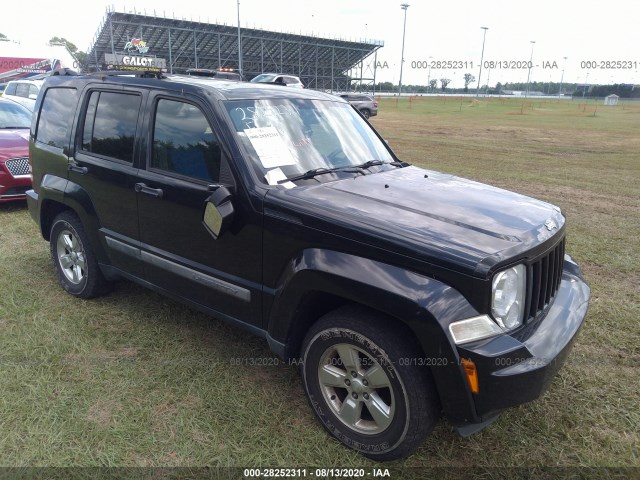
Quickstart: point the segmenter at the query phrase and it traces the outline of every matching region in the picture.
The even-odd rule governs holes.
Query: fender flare
[[[443,330],[453,321],[479,314],[458,291],[440,281],[391,265],[350,254],[325,249],[306,249],[288,264],[278,282],[274,302],[268,320],[268,331],[271,337],[279,341],[286,341],[300,301],[308,292],[316,291],[338,296],[382,312],[400,320],[413,330],[421,324],[436,323]]]
[[[377,310],[399,321],[407,327],[418,340],[436,384],[445,414],[451,418],[465,420],[477,418],[472,397],[464,378],[457,349],[448,333],[448,325],[454,321],[479,315],[478,313],[457,290],[437,280],[395,266],[345,253],[320,249],[307,249],[289,263],[280,278],[276,291],[273,307],[268,318],[268,336],[283,345],[282,355],[288,360],[298,358],[301,339],[300,328],[305,332],[318,318],[302,318],[300,306],[310,292],[330,295]]]
[[[40,201],[40,225],[43,236],[49,241],[49,233],[46,228],[54,218],[47,218],[49,209],[47,205],[52,202],[62,205],[71,210],[80,218],[95,254],[100,264],[110,264],[109,260],[99,235],[100,223],[93,203],[87,191],[79,185],[66,179],[51,175],[44,175],[39,191]]]

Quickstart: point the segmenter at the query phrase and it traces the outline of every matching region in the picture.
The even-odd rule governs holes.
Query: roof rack
[[[140,78],[151,78],[164,79],[168,77],[164,72],[145,70],[102,70],[100,71],[92,72],[87,75],[102,77],[119,76],[134,76]]]
[[[56,69],[50,72],[49,76],[77,76],[78,72],[69,68],[64,67],[62,68]]]

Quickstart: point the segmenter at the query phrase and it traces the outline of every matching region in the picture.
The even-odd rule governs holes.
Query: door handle
[[[151,196],[157,198],[162,198],[163,194],[163,190],[158,188],[159,189],[155,189],[147,186],[146,184],[142,183],[136,183],[135,186],[135,191],[138,193],[143,193]]]
[[[68,170],[79,174],[84,175],[88,173],[88,168],[84,166],[80,166],[76,164],[72,163],[68,165]]]

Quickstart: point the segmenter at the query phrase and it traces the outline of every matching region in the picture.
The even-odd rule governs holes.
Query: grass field
[[[84,303],[64,293],[56,284],[48,250],[23,204],[0,207],[0,466],[268,466],[375,467],[374,463],[340,445],[325,433],[307,405],[295,368],[282,365],[237,367],[233,359],[272,357],[265,342],[125,281],[118,283],[110,295]],[[381,99],[380,115],[371,120],[402,159],[427,168],[458,174],[551,201],[561,206],[568,217],[568,251],[580,262],[593,292],[588,318],[572,354],[546,394],[538,401],[507,411],[489,428],[465,440],[443,421],[416,454],[403,461],[387,464],[395,478],[420,476],[421,467],[484,467],[488,479],[502,476],[494,467],[526,467],[534,470],[546,467],[636,467],[622,474],[640,475],[640,419],[638,370],[640,358],[640,105],[611,106],[566,101],[487,100],[421,98]]]

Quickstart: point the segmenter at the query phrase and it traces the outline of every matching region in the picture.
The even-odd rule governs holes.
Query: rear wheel
[[[303,346],[303,382],[311,405],[325,428],[346,445],[375,460],[389,460],[405,457],[414,451],[435,426],[439,412],[437,394],[429,371],[406,359],[419,358],[420,352],[410,336],[402,335],[390,319],[357,307],[345,307],[329,313],[320,319],[306,336]]]
[[[362,109],[361,112],[363,116],[367,119],[371,118],[370,117],[370,111],[367,109]]]
[[[101,272],[82,225],[78,217],[70,211],[66,211],[59,214],[52,223],[50,234],[50,249],[59,284],[69,293],[80,298],[88,299],[100,295],[106,291],[108,284]]]

